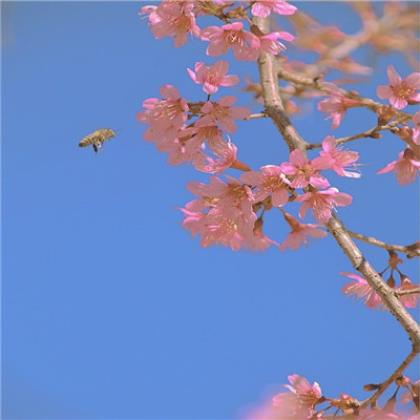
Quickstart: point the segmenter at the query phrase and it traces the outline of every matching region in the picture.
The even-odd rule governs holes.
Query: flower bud
[[[372,391],[376,390],[380,388],[380,384],[367,384],[363,386],[363,389],[366,391]]]

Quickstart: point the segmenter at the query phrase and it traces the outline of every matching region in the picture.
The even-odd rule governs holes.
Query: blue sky
[[[184,186],[192,180],[208,178],[187,166],[167,166],[166,157],[141,138],[145,128],[134,119],[143,99],[157,96],[161,85],[171,82],[190,100],[204,100],[200,87],[191,82],[185,70],[197,61],[214,62],[205,55],[205,43],[196,40],[179,49],[173,49],[171,40],[155,41],[138,13],[139,2],[2,2],[3,33],[3,220],[3,419],[238,419],[248,410],[282,389],[288,374],[297,373],[319,382],[327,395],[336,396],[342,391],[364,399],[363,384],[382,381],[409,352],[409,342],[396,321],[386,312],[370,310],[339,292],[346,279],[337,274],[352,267],[331,238],[313,242],[308,248],[282,253],[273,248],[264,253],[237,252],[217,247],[204,249],[180,225],[182,218],[178,208],[193,197]],[[398,186],[393,175],[376,176],[374,172],[393,159],[403,147],[398,139],[387,134],[382,140],[362,140],[350,146],[361,153],[363,178],[356,180],[328,177],[341,190],[354,195],[354,205],[339,211],[348,228],[395,243],[407,244],[416,241],[418,206],[417,185]],[[287,160],[287,149],[269,121],[242,122],[232,139],[239,146],[239,157],[254,167]],[[337,24],[348,34],[358,30],[358,18],[344,4],[301,2],[298,7],[315,15],[324,23]],[[316,111],[293,119],[304,138],[317,142],[332,131],[324,116]],[[376,84],[386,83],[385,67],[392,62],[403,76],[411,71],[397,54],[388,54],[378,60],[372,83],[357,86],[363,94],[374,95]],[[76,147],[81,137],[100,127],[112,127],[119,135],[98,154]],[[350,112],[334,135],[347,135],[375,125],[375,116],[358,110]],[[274,213],[267,222],[269,233],[280,241],[288,229]],[[378,270],[386,266],[386,252],[360,244]],[[230,73],[256,77],[255,63],[232,63]],[[239,95],[241,104],[260,110],[237,87],[220,93]],[[415,261],[404,259],[403,271],[414,279],[418,266]],[[416,366],[410,366],[408,373],[415,376]],[[366,49],[357,57],[368,58]]]

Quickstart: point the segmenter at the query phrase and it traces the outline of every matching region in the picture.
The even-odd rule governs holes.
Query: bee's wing
[[[101,142],[103,142],[112,138],[116,135],[114,131],[110,129],[100,129],[102,130],[98,130],[98,137],[99,137]]]

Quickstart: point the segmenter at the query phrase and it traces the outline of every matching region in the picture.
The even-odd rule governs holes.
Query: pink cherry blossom
[[[272,245],[277,245],[277,243],[264,234],[263,229],[263,220],[264,219],[260,218],[256,220],[252,234],[253,235],[247,235],[244,242],[247,248],[254,251],[264,251]]]
[[[287,32],[273,32],[266,35],[259,36],[260,44],[260,51],[268,53],[272,55],[278,55],[282,51],[286,50],[286,46],[278,40],[280,39],[288,41],[294,41],[294,36]]]
[[[220,86],[227,87],[232,86],[239,83],[239,77],[232,75],[226,75],[229,65],[227,61],[219,61],[211,66],[207,66],[202,62],[195,63],[194,71],[190,69],[187,70],[191,78],[195,83],[203,85],[203,91],[210,95],[216,93]]]
[[[232,177],[227,177],[228,182],[226,183],[217,177],[211,177],[209,185],[198,182],[192,182],[188,184],[188,189],[194,194],[201,198],[195,201],[194,209],[202,209],[206,207],[216,207],[223,213],[230,217],[234,217],[240,215],[250,220],[255,221],[255,215],[252,208],[254,200],[251,189],[238,180]],[[211,198],[211,205],[209,206],[209,198]]]
[[[212,177],[209,184],[198,182],[192,182],[188,184],[189,190],[195,194],[198,198],[186,204],[185,208],[181,209],[185,216],[183,224],[192,234],[201,236],[201,245],[206,246],[217,244],[228,246],[235,250],[246,248],[254,250],[263,250],[275,243],[262,232],[262,219],[257,219],[252,207],[254,199],[250,188],[234,178],[227,176],[227,183],[216,177]]]
[[[377,95],[382,99],[388,99],[390,104],[397,109],[400,110],[406,107],[410,103],[415,103],[420,102],[420,93],[415,92],[420,88],[420,72],[412,73],[404,79],[397,73],[394,67],[391,65],[387,67],[387,72],[390,83],[389,85],[380,85],[377,89]]]
[[[164,0],[157,6],[146,6],[142,7],[141,12],[143,14],[149,14],[149,24],[154,35],[158,39],[166,37],[173,37],[175,47],[180,47],[186,43],[188,34],[191,34],[197,37],[200,35],[200,30],[196,23],[193,8],[194,10],[194,1],[178,1]]]
[[[238,223],[238,218],[233,218],[224,214],[217,209],[212,209],[207,213],[192,212],[187,209],[181,209],[186,216],[183,222],[183,226],[187,229],[190,230],[193,236],[200,235],[201,237],[201,246],[206,247],[216,244],[227,246],[234,250],[239,250],[244,244],[244,234],[240,231],[245,231],[247,227],[251,230],[251,226],[244,226]]]
[[[159,90],[163,99],[152,98],[146,99],[143,103],[144,112],[137,113],[137,119],[140,121],[150,125],[144,136],[145,140],[153,141],[158,138],[163,139],[174,139],[177,135],[179,130],[187,119],[188,113],[188,104],[180,95],[177,89],[171,85],[166,84]]]
[[[349,295],[353,295],[358,298],[363,299],[365,304],[370,308],[383,308],[383,305],[381,299],[377,293],[373,289],[364,278],[354,273],[350,273],[342,272],[340,274],[345,276],[354,280],[344,286],[342,290],[344,294]]]
[[[412,130],[412,140],[415,144],[420,145],[420,111],[417,111],[412,118],[413,124],[414,122],[414,127]]]
[[[400,300],[403,305],[407,308],[414,308],[418,305],[419,295],[417,294],[413,294],[409,295],[404,295],[400,296]],[[406,276],[402,276],[401,281],[401,286],[396,289],[398,291],[407,291],[418,288],[418,285],[412,283],[410,279]]]
[[[260,43],[259,38],[250,32],[244,30],[242,22],[235,22],[233,23],[220,26],[212,26],[205,29],[201,32],[201,38],[206,41],[209,41],[209,45],[207,49],[207,54],[211,56],[216,56],[224,54],[231,48],[236,59],[239,60],[255,61],[258,57],[259,53]]]
[[[352,200],[352,196],[348,194],[339,192],[337,188],[329,188],[328,190],[308,192],[296,198],[296,201],[303,202],[298,215],[303,218],[309,208],[311,208],[315,218],[320,223],[327,223],[332,216],[332,212],[336,206],[347,206],[351,204]]]
[[[254,195],[255,201],[259,202],[264,200],[271,195],[271,201],[273,206],[276,207],[284,206],[289,201],[288,188],[290,183],[284,175],[279,166],[269,165],[260,168],[260,172],[248,171],[241,175],[241,181],[255,188]]]
[[[203,172],[212,174],[219,173],[232,166],[236,160],[237,152],[237,148],[234,144],[230,142],[221,141],[219,142],[213,142],[209,143],[210,148],[216,157],[216,159],[209,156],[205,155],[203,159],[192,161],[195,168]]]
[[[322,396],[322,393],[319,384],[314,382],[311,386],[305,377],[295,374],[288,376],[288,378],[290,385],[284,385],[290,392],[280,393],[273,397],[273,406],[277,409],[276,414],[278,419],[286,418],[305,419],[310,418],[315,412],[314,408],[316,404]]]
[[[244,119],[250,115],[249,109],[242,107],[234,107],[233,105],[236,100],[234,96],[221,97],[217,102],[211,102],[209,101],[204,104],[201,109],[202,117],[194,123],[195,127],[199,127],[217,125],[223,130],[230,133],[236,132],[236,126],[234,122],[235,119]]]
[[[297,8],[295,6],[291,5],[284,0],[257,0],[253,5],[251,11],[253,15],[264,18],[269,16],[272,12],[281,15],[292,15],[296,12]]]
[[[191,154],[186,148],[182,140],[178,138],[173,139],[159,139],[154,142],[158,150],[162,152],[168,153],[168,160],[170,164],[177,165],[187,162],[191,160]],[[200,152],[199,148],[197,152]]]
[[[394,171],[396,175],[398,183],[402,185],[408,184],[415,181],[417,174],[418,176],[420,165],[420,160],[416,159],[415,154],[412,149],[408,148],[404,151],[400,153],[397,160],[391,162],[383,168],[376,173],[382,174]]]
[[[361,102],[347,97],[340,89],[335,86],[331,84],[331,89],[328,97],[319,102],[317,108],[320,111],[329,114],[327,118],[332,120],[332,128],[335,129],[340,125],[343,118],[347,110],[352,107],[356,106]]]
[[[333,169],[338,175],[355,178],[359,178],[360,174],[359,173],[346,170],[347,165],[354,166],[354,164],[359,158],[359,154],[354,151],[344,151],[337,148],[335,138],[332,136],[326,136],[322,143],[322,150],[319,157],[313,160],[313,162],[317,167],[321,167],[324,169]]]
[[[282,251],[289,249],[295,250],[299,248],[300,246],[308,244],[308,237],[319,238],[325,237],[328,233],[318,228],[318,225],[312,224],[303,224],[301,223],[291,215],[289,213],[283,212],[284,217],[287,222],[290,226],[292,230],[291,231],[283,243],[278,247]]]
[[[316,188],[325,188],[329,186],[329,181],[318,172],[323,167],[317,165],[317,162],[309,161],[302,151],[297,148],[290,153],[289,162],[282,163],[280,166],[283,173],[292,177],[291,187],[296,188],[304,188],[310,185]]]
[[[223,134],[222,130],[215,125],[211,120],[209,125],[201,124],[196,125],[197,121],[194,125],[184,128],[182,132],[184,136],[192,138],[197,139],[200,145],[206,140],[210,142],[213,141],[217,142],[219,141],[223,141]]]
[[[344,286],[342,290],[344,294],[353,295],[358,298],[363,299],[365,304],[370,308],[376,308],[385,309],[385,308],[380,297],[364,278],[356,274],[342,272],[341,274],[354,280]],[[417,294],[412,295],[404,295],[399,298],[402,304],[407,308],[416,308],[419,298]],[[396,292],[409,290],[418,288],[417,286],[411,282],[409,278],[403,275],[402,280],[402,284],[398,287],[392,287]]]

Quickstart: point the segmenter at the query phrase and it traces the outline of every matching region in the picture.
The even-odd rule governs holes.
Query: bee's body
[[[98,152],[104,142],[109,139],[115,136],[117,134],[111,129],[103,128],[105,129],[99,129],[84,137],[79,143],[79,147],[87,147],[91,145],[96,153]]]

